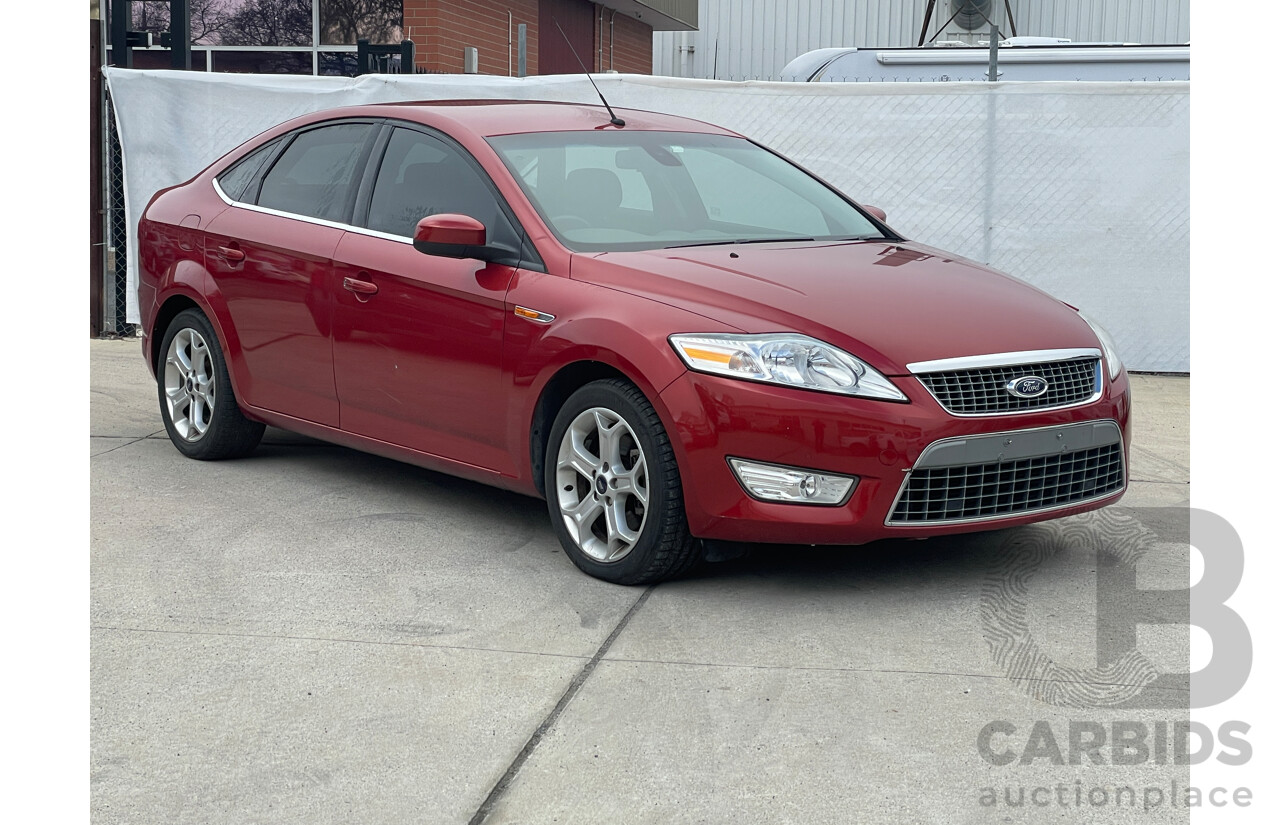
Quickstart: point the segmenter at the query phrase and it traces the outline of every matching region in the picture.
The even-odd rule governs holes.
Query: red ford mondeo
[[[1117,501],[1126,488],[1130,391],[1110,336],[1077,310],[1019,280],[897,235],[876,208],[864,207],[773,151],[722,128],[679,117],[559,103],[464,101],[361,106],[313,114],[280,125],[231,152],[188,182],[156,194],[139,224],[144,356],[156,376],[162,418],[176,448],[196,460],[244,456],[256,447],[266,424],[546,499],[554,530],[574,563],[593,576],[628,585],[677,576],[703,557],[705,540],[837,544],[993,529],[1075,514]]]

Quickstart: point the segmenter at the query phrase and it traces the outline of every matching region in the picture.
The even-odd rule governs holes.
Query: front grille
[[[920,524],[1010,516],[1079,503],[1102,497],[1124,488],[1123,445],[1115,443],[1061,454],[961,466],[917,469],[910,473],[889,520],[889,524]]]
[[[960,415],[984,415],[1061,407],[1083,402],[1095,395],[1098,389],[1099,359],[1093,356],[1062,361],[925,373],[916,376],[947,411]],[[1049,383],[1048,391],[1035,398],[1018,398],[1005,389],[1009,382],[1026,376],[1037,376]]]

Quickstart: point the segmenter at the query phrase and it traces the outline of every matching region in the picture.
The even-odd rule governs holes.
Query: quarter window
[[[347,123],[313,129],[300,134],[283,153],[264,178],[258,200],[259,206],[336,222],[346,222],[363,166],[360,160],[372,127],[367,124]]]
[[[252,200],[245,196],[249,186],[281,140],[277,139],[256,150],[217,177],[218,183],[224,193],[233,201]]]

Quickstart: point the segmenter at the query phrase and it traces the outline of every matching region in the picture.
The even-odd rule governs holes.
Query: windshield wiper
[[[772,237],[768,238],[728,239],[710,241],[674,244],[663,247],[665,249],[696,247],[720,245],[733,245],[746,244],[796,242],[812,242],[816,238],[808,237]]]

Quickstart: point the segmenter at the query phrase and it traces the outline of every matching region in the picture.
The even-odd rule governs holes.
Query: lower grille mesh
[[[1122,445],[1117,443],[1061,454],[985,464],[919,469],[912,472],[889,520],[889,524],[913,524],[1014,515],[1086,501],[1120,490],[1124,485]]]

